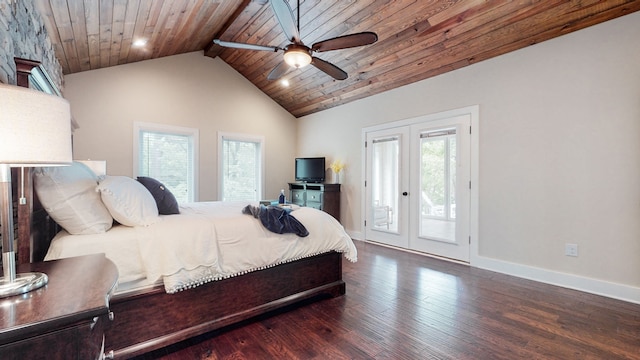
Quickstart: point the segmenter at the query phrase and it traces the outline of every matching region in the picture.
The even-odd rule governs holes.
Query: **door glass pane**
[[[372,174],[371,178],[372,194],[372,209],[371,209],[373,228],[377,230],[383,230],[393,232],[398,232],[398,219],[397,219],[399,199],[399,191],[400,149],[399,138],[393,137],[391,138],[374,140],[372,146]]]
[[[420,183],[421,187],[419,236],[427,238],[445,241],[455,241],[455,185],[456,179],[455,172],[456,166],[455,147],[455,130],[430,133],[421,135],[420,148]]]
[[[421,163],[422,209],[422,213],[431,218],[446,218],[445,207],[445,156],[445,143],[444,139],[439,139],[423,138],[421,142]]]
[[[456,186],[456,139],[455,135],[451,135],[448,137],[449,149],[449,177],[448,181],[449,197],[449,213],[450,219],[456,219],[456,192],[455,194]]]

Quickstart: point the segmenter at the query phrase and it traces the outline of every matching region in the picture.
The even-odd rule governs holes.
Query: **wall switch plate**
[[[565,254],[566,256],[570,256],[577,257],[578,255],[578,245],[576,244],[571,244],[567,243],[565,246]]]

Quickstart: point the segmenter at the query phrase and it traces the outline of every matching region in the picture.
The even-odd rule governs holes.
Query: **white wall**
[[[195,128],[199,129],[199,201],[218,200],[217,161],[217,131],[265,136],[266,160],[266,198],[276,198],[280,191],[293,177],[293,160],[295,153],[296,119],[218,58],[205,57],[201,51],[79,73],[66,76],[64,96],[70,101],[72,113],[80,127],[74,134],[74,158],[79,159],[107,159],[108,174],[133,176],[133,122],[138,121]]]
[[[362,156],[361,129],[365,127],[476,104],[480,104],[479,198],[479,236],[476,254],[472,254],[472,265],[484,267],[638,302],[640,297],[640,67],[640,12],[629,15],[433,78],[298,119],[298,154],[313,153],[346,160],[347,166],[343,182],[342,223],[355,236],[363,234],[361,212]],[[564,256],[565,243],[579,244],[579,258]]]

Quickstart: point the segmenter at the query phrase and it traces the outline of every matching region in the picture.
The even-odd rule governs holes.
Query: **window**
[[[138,150],[134,152],[134,175],[152,177],[163,183],[174,195],[180,203],[192,202],[197,200],[196,177],[198,130],[196,129],[136,122],[134,126],[134,148]]]
[[[264,183],[263,177],[264,169],[262,153],[264,138],[259,136],[252,136],[233,134],[227,134],[219,133],[219,140],[220,147],[219,151],[220,181],[220,197],[222,201],[238,201],[242,200],[255,201],[260,200],[263,191]]]

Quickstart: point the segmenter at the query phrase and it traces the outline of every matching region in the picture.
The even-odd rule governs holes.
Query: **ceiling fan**
[[[250,50],[267,51],[275,52],[284,51],[284,61],[280,63],[268,74],[267,79],[276,80],[282,77],[291,67],[300,68],[310,64],[337,80],[343,80],[348,77],[347,73],[332,63],[313,56],[313,52],[322,52],[356,47],[371,44],[377,41],[377,34],[373,32],[364,32],[336,37],[317,42],[310,47],[306,46],[300,38],[300,1],[298,0],[297,14],[298,22],[296,27],[293,11],[286,0],[271,0],[270,4],[282,29],[290,44],[283,48],[275,46],[267,46],[223,41],[219,39],[214,40],[215,44],[225,47]]]

